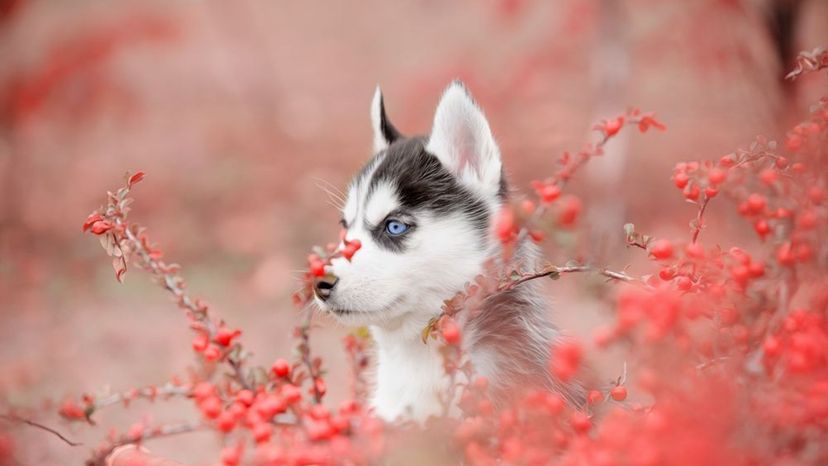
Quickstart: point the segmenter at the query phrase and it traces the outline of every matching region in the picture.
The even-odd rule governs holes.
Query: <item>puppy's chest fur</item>
[[[558,331],[547,322],[542,304],[532,284],[522,289],[494,296],[485,301],[482,307],[463,326],[463,349],[473,365],[476,375],[484,377],[489,381],[489,395],[496,404],[503,404],[520,391],[532,388],[551,390],[562,394],[570,403],[579,404],[584,396],[579,386],[562,384],[549,375],[548,364],[550,350],[559,337]],[[444,363],[437,342],[422,343],[418,333],[407,325],[393,330],[376,327],[371,329],[376,341],[378,362],[375,393],[372,404],[377,415],[388,420],[402,418],[423,421],[429,417],[445,414],[456,415],[458,391],[450,387],[451,380],[444,371]],[[466,382],[462,377],[455,381]]]

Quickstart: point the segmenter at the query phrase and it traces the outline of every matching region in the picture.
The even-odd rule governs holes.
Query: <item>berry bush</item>
[[[252,366],[242,332],[189,292],[178,265],[168,261],[143,228],[129,216],[133,193],[145,173],[128,175],[124,187],[107,194],[107,203],[87,218],[81,229],[99,238],[120,282],[133,267],[144,271],[173,299],[192,331],[191,347],[197,362],[185,377],[102,396],[86,395],[64,401],[58,411],[67,421],[93,424],[99,411],[125,406],[140,399],[160,404],[177,397],[192,401],[200,416],[174,425],[139,421],[123,432],[114,430],[91,452],[87,465],[103,465],[128,456],[132,465],[156,463],[138,450],[123,453],[128,445],[151,446],[155,438],[201,431],[213,432],[222,449],[214,463],[226,466],[242,465],[379,464],[404,460],[413,451],[419,463],[507,464],[684,465],[823,464],[828,461],[828,152],[828,97],[813,104],[803,119],[780,138],[759,137],[747,146],[721,156],[676,164],[671,176],[675,202],[688,202],[697,208],[685,236],[654,238],[629,223],[619,233],[627,247],[640,251],[643,261],[619,271],[590,261],[588,254],[528,271],[510,255],[522,240],[555,245],[560,231],[579,231],[580,216],[590,205],[566,190],[583,165],[604,154],[604,149],[621,131],[667,130],[653,115],[633,109],[595,125],[596,141],[557,159],[555,171],[531,184],[530,194],[502,210],[493,229],[503,246],[503,255],[488,263],[484,273],[451,298],[423,331],[423,343],[443,348],[444,367],[455,386],[443,398],[446,405],[459,405],[463,415],[430,419],[426,426],[384,422],[374,417],[366,400],[369,391],[370,337],[359,328],[343,340],[351,375],[346,400],[335,407],[326,402],[325,363],[311,352],[310,313],[294,331],[295,351],[291,357],[274,355],[271,367]],[[488,383],[462,355],[462,320],[473,319],[476,305],[490,297],[536,279],[569,280],[574,273],[601,277],[611,324],[594,329],[592,341],[568,340],[554,348],[548,369],[560,380],[583,380],[588,390],[584,405],[569,405],[559,394],[539,391],[517,393],[513,404],[497,406],[487,396]],[[294,304],[305,309],[311,302],[313,281],[325,274],[325,266],[332,258],[359,255],[360,242],[341,242],[313,250]],[[707,239],[717,227],[705,216],[712,202],[726,206],[758,240],[750,245],[720,243]],[[594,381],[587,364],[619,346],[631,355],[610,381]],[[789,80],[828,67],[828,53],[820,49],[801,54]],[[21,418],[3,415],[61,436],[60,432]],[[0,435],[0,459],[13,447]]]
[[[729,153],[702,153],[647,182],[656,189],[669,179],[671,191],[657,192],[653,205],[691,208],[692,214],[676,222],[674,212],[659,219],[658,232],[640,210],[625,213],[627,224],[616,232],[621,251],[605,253],[591,235],[588,215],[601,207],[584,186],[587,169],[610,162],[620,144],[676,128],[667,103],[646,104],[661,116],[632,109],[597,122],[591,143],[546,162],[547,169],[497,216],[493,232],[504,248],[465,289],[449,297],[422,332],[423,344],[441,348],[451,387],[443,396],[445,408],[459,406],[460,415],[433,417],[425,425],[383,422],[370,411],[372,343],[366,329],[352,329],[341,343],[349,377],[345,385],[331,376],[333,362],[318,355],[319,332],[311,314],[312,287],[332,258],[359,256],[360,241],[341,241],[311,250],[293,301],[296,328],[267,330],[294,342],[292,354],[270,354],[271,348],[251,343],[257,333],[206,303],[215,290],[192,291],[183,278],[197,275],[173,262],[151,236],[172,249],[157,216],[143,226],[136,222],[169,198],[172,212],[184,205],[202,180],[180,180],[180,191],[158,193],[159,166],[176,173],[192,168],[184,155],[164,165],[141,157],[143,172],[131,173],[81,225],[86,239],[99,241],[111,261],[116,281],[151,279],[173,301],[190,333],[179,345],[195,359],[170,379],[134,385],[113,380],[110,388],[87,383],[59,402],[26,409],[8,388],[12,370],[0,369],[0,466],[28,464],[20,461],[17,426],[67,449],[88,451],[87,465],[145,466],[178,464],[150,454],[167,436],[176,439],[183,454],[193,438],[208,439],[215,465],[408,464],[777,465],[828,464],[828,96],[796,111],[790,131],[758,137]],[[140,54],[191,37],[203,20],[223,63],[256,77],[240,87],[256,88],[271,69],[245,66],[232,51],[284,37],[257,33],[227,49],[211,14],[141,8],[124,17],[95,15],[78,33],[42,38],[43,57],[24,48],[24,30],[63,29],[62,15],[42,24],[23,14],[55,14],[46,4],[0,1],[0,50],[20,53],[0,75],[0,169],[5,178],[0,213],[0,257],[8,250],[7,230],[49,247],[54,256],[72,249],[68,231],[53,245],[45,230],[57,230],[61,214],[79,220],[93,204],[74,214],[65,196],[107,186],[91,172],[105,173],[112,162],[83,157],[95,139],[81,139],[77,153],[37,142],[55,140],[63,144],[71,134],[92,132],[103,109],[117,108],[126,125],[136,122],[136,101],[158,96],[134,93],[109,66],[119,62],[131,79],[142,80]],[[605,317],[582,338],[570,338],[553,348],[548,370],[559,380],[580,382],[587,388],[584,403],[573,405],[551,392],[516,392],[508,405],[493,403],[487,379],[479,377],[463,353],[463,326],[482,301],[532,280],[545,280],[552,293],[574,293],[599,306]],[[705,0],[681,12],[697,12],[684,21],[668,21],[627,48],[639,49],[632,61],[661,57],[664,50],[707,71],[736,55],[742,64],[757,57],[757,36],[725,36],[738,46],[720,45],[713,30],[745,24],[738,18],[751,2]],[[497,117],[516,91],[524,101],[535,101],[536,87],[548,88],[551,75],[566,93],[564,64],[576,71],[586,52],[567,49],[562,42],[585,44],[605,2],[561,2],[567,15],[538,48],[495,64],[505,69],[501,92],[483,96]],[[283,140],[245,132],[238,147],[214,131],[223,121],[207,119],[205,133],[176,134],[175,141],[212,140],[219,149],[267,155],[279,144],[291,153],[306,132],[318,136],[318,128],[295,123],[319,118],[319,109],[274,93],[269,82],[254,95],[292,109]],[[472,88],[483,87],[472,61],[450,59],[451,67],[431,61],[414,78],[407,111],[414,114],[445,81],[460,75]],[[820,49],[800,53],[786,81],[824,87],[828,52]],[[514,27],[533,1],[496,1],[498,29]],[[514,248],[531,240],[548,255],[539,268],[528,268],[513,259]],[[234,34],[247,14],[264,15],[267,11],[236,6],[218,11]],[[249,123],[251,102],[244,100],[239,113],[219,98],[211,112]],[[35,337],[56,340],[56,353],[98,328],[92,324],[67,337],[46,333]],[[30,346],[23,346],[0,324],[5,349],[23,362]],[[256,236],[245,216],[228,215],[233,237]],[[727,114],[698,122],[699,137],[715,136]],[[156,421],[171,405],[193,408],[178,423]],[[343,50],[333,67],[374,69]],[[215,93],[216,83],[186,77],[177,93],[200,87]],[[578,126],[577,109],[566,108],[564,133]],[[672,39],[678,30],[694,50],[685,55]],[[258,64],[283,45],[272,46],[250,56]],[[216,216],[226,216],[233,203],[210,203]],[[263,197],[233,186],[248,205]],[[198,237],[185,221],[174,236]],[[18,270],[0,258],[1,279]],[[127,337],[142,343],[149,335],[131,328]],[[106,411],[116,411],[132,425],[115,424]],[[291,15],[283,5],[263,23]],[[75,437],[105,431],[92,445]],[[133,150],[167,156],[150,143]],[[13,288],[0,280],[2,307]],[[502,137],[523,132],[518,120]],[[642,87],[655,83],[644,73],[637,73]],[[270,360],[266,366],[254,362],[253,352]],[[604,30],[609,46],[621,37]],[[727,90],[711,82],[702,92]],[[662,151],[686,154],[675,143]],[[99,287],[89,274],[80,276],[91,287]],[[418,47],[429,48],[428,38],[417,37]],[[334,133],[331,145],[325,151],[341,149]],[[18,218],[36,227],[17,229]],[[180,153],[202,151],[183,144]],[[619,266],[612,257],[634,258]],[[612,375],[595,375],[600,365]]]

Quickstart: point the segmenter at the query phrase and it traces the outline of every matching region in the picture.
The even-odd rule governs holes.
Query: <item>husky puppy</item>
[[[360,239],[362,246],[352,260],[334,259],[328,270],[336,279],[321,279],[315,284],[316,303],[345,325],[368,326],[376,343],[378,366],[372,405],[377,415],[388,420],[406,419],[420,421],[443,412],[439,396],[448,389],[438,345],[421,341],[421,333],[431,318],[439,314],[442,304],[482,272],[484,261],[500,253],[500,244],[493,231],[493,220],[508,198],[500,153],[485,116],[461,83],[455,81],[445,90],[437,107],[429,137],[404,137],[387,118],[380,88],[375,91],[371,108],[374,155],[351,182],[341,217],[347,239]],[[489,378],[491,396],[500,401],[516,388],[541,387],[559,392],[573,403],[579,403],[578,390],[555,381],[548,371],[549,352],[560,334],[547,322],[545,308],[534,282],[527,282],[511,291],[488,298],[477,314],[463,323],[463,347],[479,375]],[[533,267],[534,247],[523,244],[518,253],[525,268]]]

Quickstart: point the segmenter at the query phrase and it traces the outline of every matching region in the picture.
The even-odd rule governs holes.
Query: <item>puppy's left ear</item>
[[[481,109],[475,104],[462,83],[455,81],[445,90],[436,110],[433,127],[426,150],[438,157],[445,167],[457,176],[469,188],[491,199],[498,195],[500,188],[502,167],[499,149],[494,139],[487,121]]]
[[[373,130],[373,144],[374,154],[385,149],[392,143],[401,137],[399,131],[392,125],[388,119],[385,111],[383,98],[381,90],[377,85],[372,101],[371,108],[371,118]]]

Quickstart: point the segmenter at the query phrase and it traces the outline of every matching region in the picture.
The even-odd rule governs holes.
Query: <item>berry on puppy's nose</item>
[[[326,301],[330,296],[334,288],[338,281],[338,278],[332,275],[328,274],[323,276],[316,279],[314,283],[314,291],[316,296],[323,301]]]

